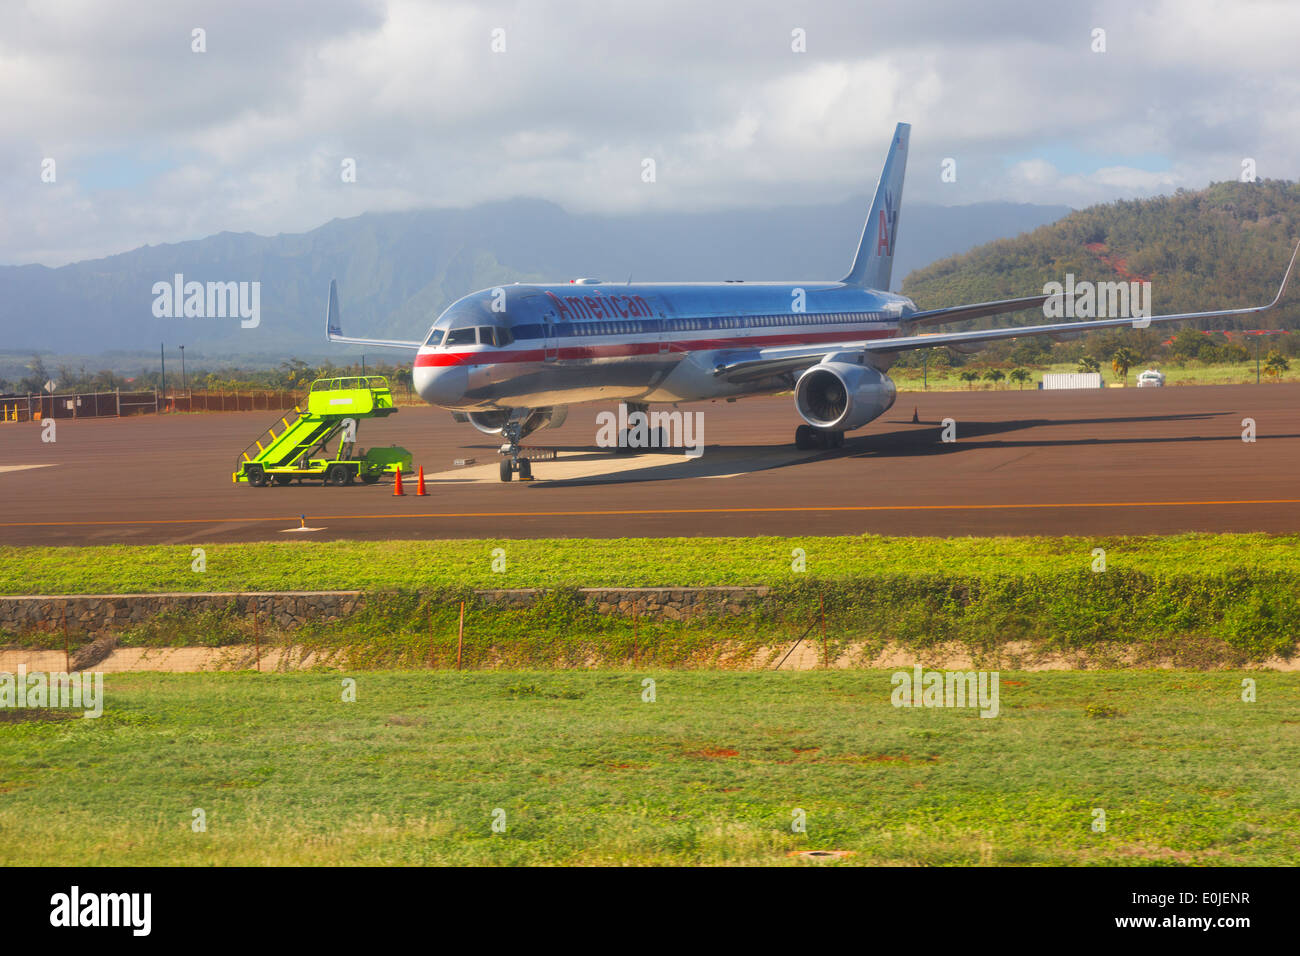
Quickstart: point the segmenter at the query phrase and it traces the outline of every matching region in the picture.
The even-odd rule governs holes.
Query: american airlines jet
[[[537,428],[562,424],[572,403],[620,401],[643,415],[651,404],[733,398],[792,390],[794,409],[803,421],[794,434],[799,449],[838,448],[847,432],[861,427],[885,413],[895,403],[895,387],[887,373],[902,351],[947,346],[971,353],[990,341],[1027,336],[1072,336],[1088,330],[1263,313],[1279,304],[1300,249],[1297,244],[1276,298],[1267,306],[1211,312],[1108,319],[934,334],[916,334],[929,326],[1041,307],[1051,296],[1045,295],[920,311],[910,299],[888,291],[896,246],[910,126],[900,123],[896,128],[849,274],[839,281],[667,283],[609,283],[580,278],[563,285],[517,284],[472,293],[451,304],[437,319],[423,342],[345,337],[341,331],[336,282],[330,282],[326,337],[333,342],[414,350],[413,384],[423,399],[488,434],[502,437],[500,479],[531,479],[531,463],[521,455],[521,440]]]

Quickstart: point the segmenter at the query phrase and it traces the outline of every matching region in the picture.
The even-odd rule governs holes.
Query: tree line
[[[178,391],[184,386],[194,391],[243,391],[266,390],[306,391],[315,379],[366,374],[384,376],[394,388],[411,393],[411,366],[369,362],[362,367],[360,363],[338,365],[328,361],[314,365],[296,358],[289,358],[273,369],[251,370],[230,367],[212,370],[201,367],[187,370],[183,378],[179,364],[168,363],[166,381],[167,391]],[[160,389],[164,385],[161,367],[143,368],[132,377],[107,369],[90,372],[82,365],[74,369],[64,363],[50,369],[40,355],[33,355],[26,367],[28,374],[11,380],[0,377],[0,394],[26,394],[43,392],[48,381],[53,381],[57,393]]]

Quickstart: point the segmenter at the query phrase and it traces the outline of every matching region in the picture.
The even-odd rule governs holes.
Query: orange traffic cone
[[[426,496],[427,494],[423,470],[423,466],[419,466],[418,473],[416,496]]]
[[[405,494],[402,482],[402,473],[400,464],[396,470],[395,477],[394,489],[393,496],[404,496]]]

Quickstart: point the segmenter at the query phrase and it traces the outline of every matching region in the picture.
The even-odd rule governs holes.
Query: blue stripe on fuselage
[[[863,312],[811,313],[804,312],[761,315],[680,317],[664,319],[622,319],[563,321],[553,323],[553,334],[558,338],[655,334],[659,332],[675,333],[824,327],[838,325],[856,325],[887,324],[896,321],[880,313]],[[545,323],[527,323],[513,326],[511,331],[516,340],[543,339],[547,333]]]

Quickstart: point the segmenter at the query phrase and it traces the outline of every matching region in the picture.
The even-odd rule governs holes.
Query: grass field
[[[783,864],[799,849],[850,849],[850,864],[1300,864],[1300,675],[1257,673],[1258,702],[1241,702],[1241,674],[1126,672],[1001,674],[1000,716],[985,720],[975,710],[894,708],[888,672],[720,673],[644,671],[591,673],[358,673],[355,703],[342,702],[342,674],[106,674],[104,716],[94,721],[0,710],[0,864]],[[806,812],[806,833],[791,832],[796,807]],[[656,680],[654,703],[641,700],[646,677]],[[1105,810],[1105,832],[1093,832],[1094,809]],[[491,830],[496,809],[504,810],[505,833]],[[205,814],[206,833],[193,830],[194,810]]]
[[[1090,568],[1093,548],[1105,548],[1108,568],[1154,574],[1193,572],[1209,576],[1237,570],[1296,573],[1300,536],[1189,534],[1139,537],[1025,537],[943,538],[864,536],[815,537],[675,538],[286,542],[204,545],[206,571],[193,572],[192,546],[0,547],[0,594],[58,594],[284,590],[664,586],[748,585],[875,576],[943,574],[971,577],[1056,574]],[[794,572],[792,556],[796,547],[806,554],[806,572]],[[493,571],[494,549],[504,548],[505,571]]]
[[[1166,376],[1166,387],[1210,385],[1254,384],[1256,380],[1256,363],[1252,360],[1241,364],[1217,364],[1207,365],[1193,361],[1184,364],[1154,363]],[[932,367],[926,376],[920,368],[895,367],[889,372],[899,391],[956,391],[977,390],[992,390],[1019,389],[1022,385],[1004,380],[995,384],[981,379],[974,383],[963,382],[958,376],[963,369],[955,368],[939,370]],[[1033,379],[1023,387],[1034,390],[1045,373],[1077,372],[1077,363],[1054,363],[1043,366],[1024,366]],[[1148,365],[1142,364],[1130,369],[1127,379],[1128,387],[1135,387],[1137,377]],[[1103,382],[1107,385],[1118,382],[1107,362],[1102,362]],[[1279,381],[1295,381],[1295,369],[1281,375]],[[1260,384],[1270,384],[1270,378],[1261,372]],[[976,366],[975,370],[983,374],[985,368]]]

